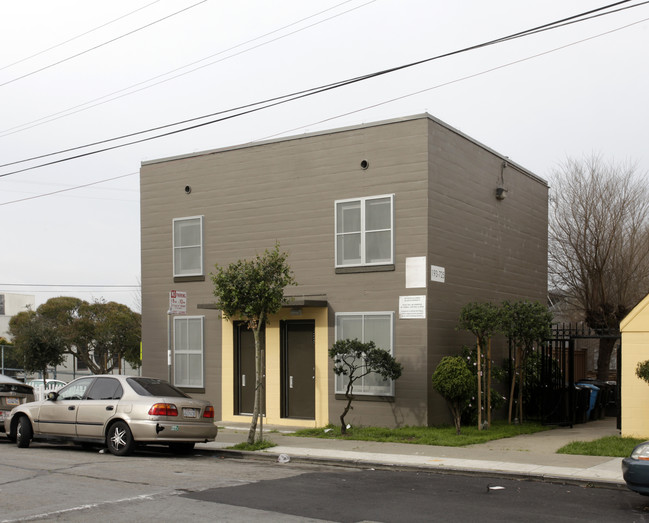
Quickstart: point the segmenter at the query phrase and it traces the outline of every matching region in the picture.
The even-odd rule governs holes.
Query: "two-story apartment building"
[[[518,299],[546,301],[548,184],[536,175],[430,115],[415,116],[144,162],[141,169],[141,197],[143,374],[167,377],[191,394],[214,401],[220,420],[245,421],[251,413],[255,370],[251,334],[237,322],[227,322],[215,308],[210,272],[237,260],[254,257],[279,242],[300,285],[285,290],[293,299],[265,326],[265,408],[267,424],[321,426],[337,420],[343,408],[344,378],[335,376],[327,352],[336,339],[359,338],[391,351],[404,368],[402,377],[393,383],[368,375],[354,389],[357,400],[347,418],[352,424],[393,426],[438,424],[449,420],[445,402],[432,390],[431,375],[443,355],[456,354],[473,339],[456,329],[459,311],[467,302]],[[170,308],[170,292],[176,296]]]

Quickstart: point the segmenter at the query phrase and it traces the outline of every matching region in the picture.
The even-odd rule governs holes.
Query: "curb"
[[[524,472],[501,471],[496,469],[488,470],[479,470],[453,466],[438,467],[422,465],[420,466],[395,463],[376,462],[368,460],[335,459],[311,456],[290,456],[290,463],[325,465],[349,468],[417,472],[421,472],[489,477],[522,481],[536,481],[557,484],[574,485],[589,488],[627,489],[626,484],[615,481],[603,479],[586,479],[575,477],[547,474],[547,475]],[[200,452],[208,453],[223,459],[235,459],[271,462],[278,462],[280,454],[273,453],[268,451],[246,451],[230,449],[221,449],[199,448]]]

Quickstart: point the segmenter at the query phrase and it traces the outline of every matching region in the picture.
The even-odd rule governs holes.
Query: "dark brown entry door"
[[[256,371],[255,362],[255,348],[253,331],[247,328],[246,324],[242,322],[235,323],[234,331],[235,387],[235,398],[234,413],[242,415],[252,415],[254,408],[255,386]],[[264,331],[260,332],[262,347],[264,343]],[[264,405],[265,401],[262,401],[262,412],[265,412]]]
[[[282,348],[282,418],[315,419],[315,322],[311,320],[292,320],[281,322]]]

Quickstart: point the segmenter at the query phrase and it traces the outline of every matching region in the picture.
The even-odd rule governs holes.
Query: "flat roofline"
[[[508,166],[515,168],[523,174],[547,186],[547,181],[507,157],[441,120],[427,113],[413,115],[367,123],[324,130],[272,139],[255,141],[231,146],[160,158],[140,162],[142,166],[181,160],[225,152],[261,146],[269,144],[280,143],[314,137],[346,132],[356,130],[422,119],[430,120],[507,162]]]

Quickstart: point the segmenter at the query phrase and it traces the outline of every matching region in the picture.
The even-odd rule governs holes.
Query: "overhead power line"
[[[105,27],[134,14],[155,4],[161,0],[156,0],[148,4],[123,15],[119,17],[104,23],[96,27],[71,38],[42,50],[4,66],[0,67],[0,71],[7,69],[15,65],[19,64],[62,46],[73,41]]]
[[[188,7],[171,14],[131,31],[78,53],[25,74],[0,84],[0,88],[43,71],[66,62],[100,48],[138,32],[170,18],[199,5],[206,2],[208,0],[201,0],[201,1]]]
[[[276,29],[190,63],[102,96],[29,122],[0,131],[0,138],[30,129],[34,127],[60,119],[131,95],[184,76],[256,49],[344,15],[376,2],[376,0],[370,0],[362,5],[353,7],[349,9],[290,32],[239,51],[235,53],[198,66],[194,68],[174,75],[167,78],[163,77],[170,75],[206,61],[262,39],[333,10],[355,0],[346,0],[336,5]]]
[[[92,143],[0,165],[1,168],[79,150],[148,133],[237,111],[239,112],[204,122],[133,141],[79,154],[2,174],[0,176],[3,177],[107,151],[191,130],[223,121],[324,92],[348,85],[445,58],[489,46],[550,30],[572,23],[582,22],[591,18],[598,13],[629,2],[631,0],[624,0],[584,12],[565,18],[492,40],[432,57],[372,73],[293,93],[206,115],[116,137]],[[649,3],[648,0],[630,7],[636,7]],[[613,11],[601,14],[609,14]]]
[[[571,46],[579,44],[629,27],[635,25],[649,21],[649,17],[627,25],[548,50],[527,57],[503,64],[458,78],[433,86],[386,100],[327,118],[316,122],[310,122],[307,126],[317,125],[337,119],[346,116],[384,105],[436,89],[496,71],[526,61],[553,53]],[[77,186],[71,187],[65,189],[0,203],[0,206],[7,205],[54,195],[64,192],[72,191],[107,182],[128,176],[136,175],[140,173],[136,172]],[[301,125],[295,128],[286,130],[261,138],[254,140],[253,143],[263,140],[267,140],[299,129],[305,127],[305,125]]]

